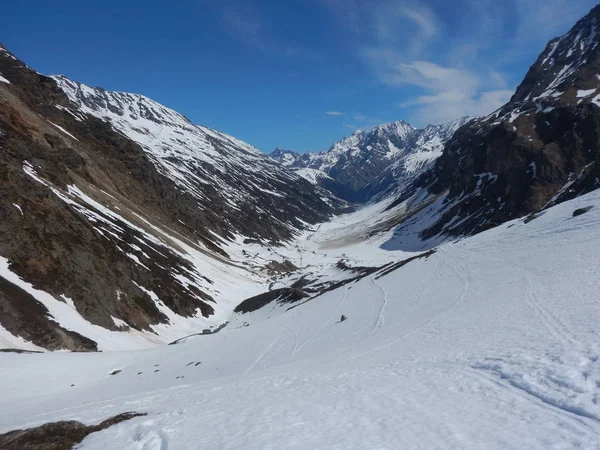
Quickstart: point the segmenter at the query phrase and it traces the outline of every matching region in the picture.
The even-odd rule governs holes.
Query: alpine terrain
[[[316,154],[311,152],[299,154],[291,150],[277,149],[269,156],[287,167],[293,169],[302,176],[347,201],[362,203],[384,194],[413,175],[423,170],[440,156],[445,144],[459,127],[470,121],[471,117],[465,117],[446,124],[436,126],[430,125],[423,129],[417,129],[403,121],[378,126],[369,131],[358,131],[336,143],[329,150]]]
[[[231,136],[191,122],[184,116],[142,95],[108,91],[59,76],[40,75],[2,46],[0,61],[0,449],[305,449],[309,448],[412,449],[600,449],[600,238],[600,4],[563,36],[550,42],[507,104],[488,115],[417,129],[402,120],[349,136],[319,154],[278,149],[269,156]]]

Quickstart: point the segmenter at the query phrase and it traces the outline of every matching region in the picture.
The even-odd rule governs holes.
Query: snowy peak
[[[468,122],[471,118],[466,117],[441,125],[430,125],[423,129],[418,129],[403,121],[398,121],[378,126],[369,131],[359,131],[336,142],[326,151],[316,154],[299,154],[289,150],[278,149],[270,156],[287,167],[298,169],[312,169],[311,176],[306,178],[313,181],[323,180],[323,176],[314,176],[315,173],[328,175],[327,183],[332,186],[331,181],[335,181],[335,193],[345,200],[355,202],[364,202],[401,181],[408,175],[412,175],[422,170],[440,156],[445,143],[459,127]],[[326,182],[320,181],[321,186]]]
[[[550,206],[600,188],[600,45],[600,4],[562,37],[552,40],[530,69],[511,100],[505,105],[486,117],[477,119],[463,127],[449,140],[441,157],[437,160],[434,170],[426,172],[417,183],[417,187],[427,188],[436,196],[446,196],[437,221],[420,235],[424,237],[472,234],[524,215],[535,215]]]
[[[291,150],[287,150],[277,147],[270,155],[270,157],[280,162],[283,166],[288,167],[293,166],[293,165],[299,157],[299,154]]]
[[[178,149],[177,156],[187,158],[200,158],[203,154],[207,156],[218,156],[215,152],[220,149],[216,146],[211,146],[208,141],[214,138],[228,143],[237,152],[243,152],[253,155],[262,156],[261,152],[252,146],[227,135],[205,127],[195,125],[183,115],[143,95],[129,93],[108,91],[102,88],[92,87],[68,79],[62,75],[52,77],[67,95],[72,103],[78,106],[81,111],[108,120],[121,131],[133,136],[140,142],[158,139],[164,139],[170,143],[171,150]],[[197,152],[191,151],[183,151],[180,144],[182,135],[193,134],[204,141],[202,146],[198,147]],[[169,130],[169,136],[161,136],[165,130]]]
[[[336,164],[335,158],[350,151],[354,157],[364,153],[369,158],[368,152],[372,152],[379,153],[388,158],[394,157],[396,143],[402,148],[407,144],[416,129],[406,122],[400,121],[390,123],[378,126],[369,131],[358,131],[347,137],[332,145],[329,150],[317,156],[323,163],[321,169],[326,169]]]
[[[183,115],[142,95],[109,91],[75,82],[60,75],[53,79],[66,94],[78,113],[90,114],[110,123],[113,128],[141,146],[161,174],[174,181],[183,191],[194,196],[202,208],[208,211],[218,210],[229,211],[227,225],[218,227],[219,233],[229,237],[238,232],[250,237],[260,229],[259,234],[264,234],[270,227],[269,239],[289,238],[293,232],[303,226],[297,213],[307,207],[310,212],[302,221],[310,223],[323,213],[328,214],[330,207],[323,201],[312,185],[301,177],[285,169],[254,147],[233,137],[193,123]],[[266,217],[260,224],[249,222],[246,216],[239,212],[244,208]],[[289,209],[290,215],[278,217],[270,214],[273,209]],[[300,191],[307,195],[298,195]]]
[[[371,133],[381,134],[391,136],[396,136],[402,138],[402,137],[406,138],[417,129],[405,121],[396,121],[391,123],[378,126],[372,129]]]
[[[314,152],[300,153],[296,152],[292,150],[288,150],[280,148],[276,148],[269,156],[270,158],[275,160],[285,167],[292,168],[303,168],[308,166],[310,162],[315,156]]]
[[[600,51],[599,45],[600,39],[600,5],[598,5],[586,16],[579,21],[568,33],[551,41],[532,67],[510,102],[520,102],[548,97],[560,97],[567,91],[576,88],[581,90],[598,89],[598,72],[586,74],[582,77],[572,77],[583,67],[598,66]]]

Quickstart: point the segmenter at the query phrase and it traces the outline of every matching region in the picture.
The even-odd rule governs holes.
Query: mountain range
[[[229,135],[193,123],[183,115],[144,96],[88,86],[61,76],[42,76],[0,45],[0,434],[0,448],[164,449],[169,448],[597,448],[600,441],[600,349],[598,345],[600,216],[600,4],[564,35],[549,42],[508,103],[484,117],[467,117],[418,129],[401,120],[346,137],[319,154],[276,149],[270,156]]]
[[[566,35],[550,42],[508,104],[486,117],[460,119],[446,124],[418,129],[401,120],[346,137],[324,152],[300,154],[280,149],[267,156],[255,148],[226,134],[190,122],[186,117],[142,95],[112,92],[78,83],[63,76],[46,77],[34,71],[3,47],[0,51],[1,95],[0,124],[2,213],[0,251],[5,273],[0,291],[0,323],[5,330],[42,348],[85,350],[129,346],[131,334],[146,345],[179,337],[187,331],[222,326],[239,302],[273,288],[279,278],[291,277],[281,288],[299,288],[295,283],[302,278],[301,295],[318,293],[339,281],[341,265],[331,275],[298,268],[300,263],[272,249],[288,245],[323,222],[362,203],[383,204],[386,211],[358,232],[364,237],[391,231],[395,235],[384,248],[407,251],[426,250],[449,238],[471,235],[518,217],[537,214],[545,208],[599,187],[598,76],[600,65],[595,9]],[[70,317],[58,317],[66,306]],[[32,294],[33,287],[44,299]]]
[[[236,270],[222,244],[238,237],[267,244],[287,241],[305,227],[327,219],[335,212],[334,201],[323,197],[307,180],[283,168],[256,149],[229,136],[193,124],[183,116],[141,95],[109,92],[69,81],[65,78],[39,75],[2,47],[0,53],[3,105],[0,112],[0,133],[2,185],[0,254],[12,273],[47,293],[50,303],[43,304],[5,279],[0,301],[2,305],[1,326],[45,348],[97,349],[97,343],[82,335],[81,329],[58,322],[51,309],[72,303],[84,329],[89,325],[109,331],[136,329],[154,333],[151,327],[174,322],[170,317],[214,317],[216,297],[222,296],[223,286],[216,286],[211,274]],[[204,260],[191,258],[190,254],[206,255]]]
[[[403,121],[399,121],[378,126],[369,131],[358,131],[334,144],[326,151],[319,153],[311,152],[300,154],[290,150],[277,149],[269,156],[284,166],[296,170],[297,173],[329,190],[338,197],[350,202],[363,203],[389,190],[397,181],[402,181],[426,168],[441,155],[445,144],[459,127],[470,121],[471,117],[464,117],[442,125],[430,125],[423,129],[418,129]]]

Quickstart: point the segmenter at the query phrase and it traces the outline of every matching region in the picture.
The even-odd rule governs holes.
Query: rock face
[[[74,420],[49,423],[33,428],[25,430],[16,430],[0,435],[0,447],[4,450],[69,450],[75,448],[84,438],[93,433],[98,432],[125,421],[138,417],[145,416],[145,413],[138,413],[130,412],[117,415],[106,420],[97,425],[87,426],[80,422]]]
[[[221,243],[241,236],[274,244],[289,238],[308,223],[323,221],[334,211],[309,182],[284,168],[250,146],[222,133],[194,125],[181,115],[140,95],[107,92],[73,82],[63,77],[51,78],[37,73],[0,46],[0,279],[0,329],[48,349],[96,350],[95,331],[155,330],[158,324],[170,325],[181,318],[209,317],[219,308],[213,277],[226,272],[231,265]]]
[[[450,123],[418,129],[403,121],[382,125],[366,132],[358,132],[337,142],[328,150],[319,154],[311,153],[298,154],[290,150],[276,149],[270,156],[286,167],[297,169],[299,174],[329,190],[344,200],[352,202],[364,202],[394,187],[405,179],[425,169],[440,156],[445,143],[461,125],[471,119],[466,117]]]
[[[440,234],[461,235],[478,232],[515,218],[539,211],[550,205],[575,197],[600,187],[600,6],[597,6],[565,35],[551,41],[532,67],[510,101],[504,106],[489,116],[475,120],[462,127],[447,144],[442,155],[437,161],[434,168],[421,177],[413,187],[427,187],[430,194],[445,196],[442,208],[437,211],[435,223],[427,225],[422,234],[424,238]],[[407,199],[405,194],[398,201]]]

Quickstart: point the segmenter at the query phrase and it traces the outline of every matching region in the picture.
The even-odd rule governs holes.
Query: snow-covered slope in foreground
[[[286,311],[284,307],[270,307],[236,318],[219,334],[190,338],[182,344],[141,351],[98,354],[55,353],[34,355],[0,354],[0,432],[63,419],[77,419],[91,424],[123,411],[148,412],[148,416],[129,421],[87,437],[82,449],[307,448],[442,448],[497,449],[600,448],[600,331],[598,327],[600,280],[600,192],[595,192],[557,206],[526,223],[521,219],[456,243],[444,245],[427,258],[417,259],[385,275],[379,272]],[[575,209],[595,206],[582,216],[572,217]],[[349,319],[338,324],[341,314]]]

